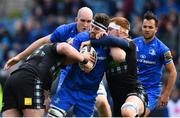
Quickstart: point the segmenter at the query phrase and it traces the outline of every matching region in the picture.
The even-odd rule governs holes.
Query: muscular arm
[[[67,57],[66,63],[69,63],[67,64],[71,63],[71,64],[75,62],[82,62],[84,59],[83,55],[77,51],[77,50],[67,43],[59,43],[56,48],[57,52],[60,54],[66,55]]]
[[[51,43],[50,38],[51,35],[47,35],[49,36],[46,36],[42,38],[41,38],[34,42],[27,48],[22,52],[17,55],[18,56],[20,60],[25,58],[30,55],[33,51],[37,49],[41,46],[45,44]]]
[[[163,87],[162,94],[160,98],[159,104],[159,108],[164,107],[166,105],[167,105],[169,98],[169,97],[171,93],[176,80],[177,74],[175,67],[173,62],[170,63],[165,66],[169,73],[169,77],[167,85]]]
[[[33,43],[27,48],[22,52],[17,55],[9,60],[7,60],[9,61],[5,64],[4,69],[8,69],[12,66],[17,63],[21,60],[27,57],[28,56],[34,51],[44,44],[46,44],[51,43],[50,38],[51,35],[47,35],[49,36],[46,36],[42,38],[39,39]]]
[[[104,46],[119,47],[124,50],[126,51],[126,50],[130,48],[129,45],[129,44],[127,40],[124,40],[120,38],[112,36],[105,36],[103,37],[99,40],[91,40],[91,45],[94,46],[100,45]]]
[[[125,51],[130,48],[128,41],[125,40],[117,37],[109,36],[105,36],[107,37],[104,37],[100,40],[91,40],[91,44],[94,45],[99,45],[108,46],[112,46],[110,49],[110,53],[114,61],[121,62],[125,61],[125,57],[126,55]]]
[[[168,96],[170,96],[171,92],[176,80],[177,74],[176,69],[173,62],[170,63],[165,66],[169,73],[169,77],[167,85],[165,88],[165,90],[162,90],[167,93]]]

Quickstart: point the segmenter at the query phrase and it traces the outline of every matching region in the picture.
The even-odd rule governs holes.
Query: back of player
[[[137,96],[143,100],[145,102],[144,105],[147,105],[147,99],[143,98],[144,95],[142,94],[145,94],[143,89],[140,83],[137,79],[137,72],[136,53],[136,48],[135,44],[131,41],[129,42],[130,46],[130,50],[128,51],[126,51],[126,58],[125,62],[119,63],[112,60],[110,63],[106,76],[107,78],[108,84],[110,91],[114,104],[114,116],[121,116],[122,118],[121,112],[121,108],[124,103],[125,103],[126,99],[129,95],[133,95],[133,94]]]
[[[44,111],[44,100],[43,89],[47,89],[46,90],[50,89],[51,81],[52,83],[52,78],[51,76],[56,67],[56,66],[60,66],[62,60],[63,61],[65,57],[66,56],[58,55],[58,54],[56,50],[56,44],[52,45],[46,45],[41,47],[28,57],[25,61],[18,69],[11,73],[11,77],[7,79],[4,90],[4,94],[3,99],[4,105],[2,110],[5,116],[8,110],[13,110],[16,112],[15,116],[21,116],[21,113],[26,114],[30,116],[35,116],[40,114],[43,115]],[[34,114],[29,115],[31,114],[26,113],[27,109],[31,110],[35,109],[40,111],[38,112],[34,112]],[[16,107],[19,111],[15,111]]]

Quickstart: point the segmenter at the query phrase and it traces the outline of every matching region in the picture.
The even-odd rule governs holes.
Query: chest
[[[140,60],[143,60],[150,61],[146,63],[154,63],[158,61],[159,61],[160,57],[159,50],[157,46],[153,44],[145,44],[141,43],[136,45],[137,54],[137,58],[140,62]]]

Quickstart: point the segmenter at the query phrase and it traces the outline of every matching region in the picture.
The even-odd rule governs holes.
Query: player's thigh
[[[3,112],[10,109],[14,109],[18,107],[16,96],[18,94],[13,94],[16,93],[16,90],[12,89],[14,85],[15,87],[16,85],[15,86],[14,81],[16,81],[16,77],[15,74],[14,74],[10,76],[7,80],[4,86],[3,97],[3,104],[4,104],[2,108],[2,112]],[[15,110],[9,110],[13,112]]]
[[[146,90],[148,98],[148,104],[147,108],[151,111],[157,107],[158,101],[158,95],[156,95],[157,92],[156,91],[152,92],[153,91]]]
[[[45,109],[23,109],[22,111],[23,113],[23,117],[43,117],[45,112]]]
[[[12,83],[15,85],[17,85],[12,88],[13,89],[17,92],[15,92],[16,96],[16,100],[18,105],[18,109],[22,110],[23,109],[43,109],[45,108],[44,103],[44,93],[42,85],[42,83],[34,73],[24,70],[22,70],[20,74],[22,75],[17,76],[18,79]]]
[[[103,82],[102,80],[99,86],[99,88],[97,92],[96,103],[96,107],[98,107],[102,105],[108,105],[109,104],[107,98],[107,93],[105,87],[103,83]]]
[[[50,108],[54,108],[60,111],[64,111],[63,112],[65,115],[67,111],[71,108],[73,104],[75,104],[76,101],[73,96],[74,96],[74,95],[73,91],[68,88],[63,86],[60,90],[56,92],[56,94],[52,96],[51,101]]]
[[[12,108],[13,109],[9,109],[2,112],[2,116],[5,117],[21,117],[22,115],[19,111],[18,109]]]
[[[94,112],[95,104],[96,94],[92,95],[82,92],[78,92],[79,96],[77,96],[77,100],[76,104],[74,108],[74,114],[78,117],[89,117],[93,116]]]
[[[81,103],[75,106],[74,109],[74,113],[76,117],[92,117],[94,113],[95,101],[96,100],[92,101],[83,101],[85,102],[81,101]]]

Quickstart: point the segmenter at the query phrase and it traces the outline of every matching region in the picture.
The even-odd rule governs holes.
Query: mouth
[[[82,28],[83,31],[87,30],[87,28]]]

